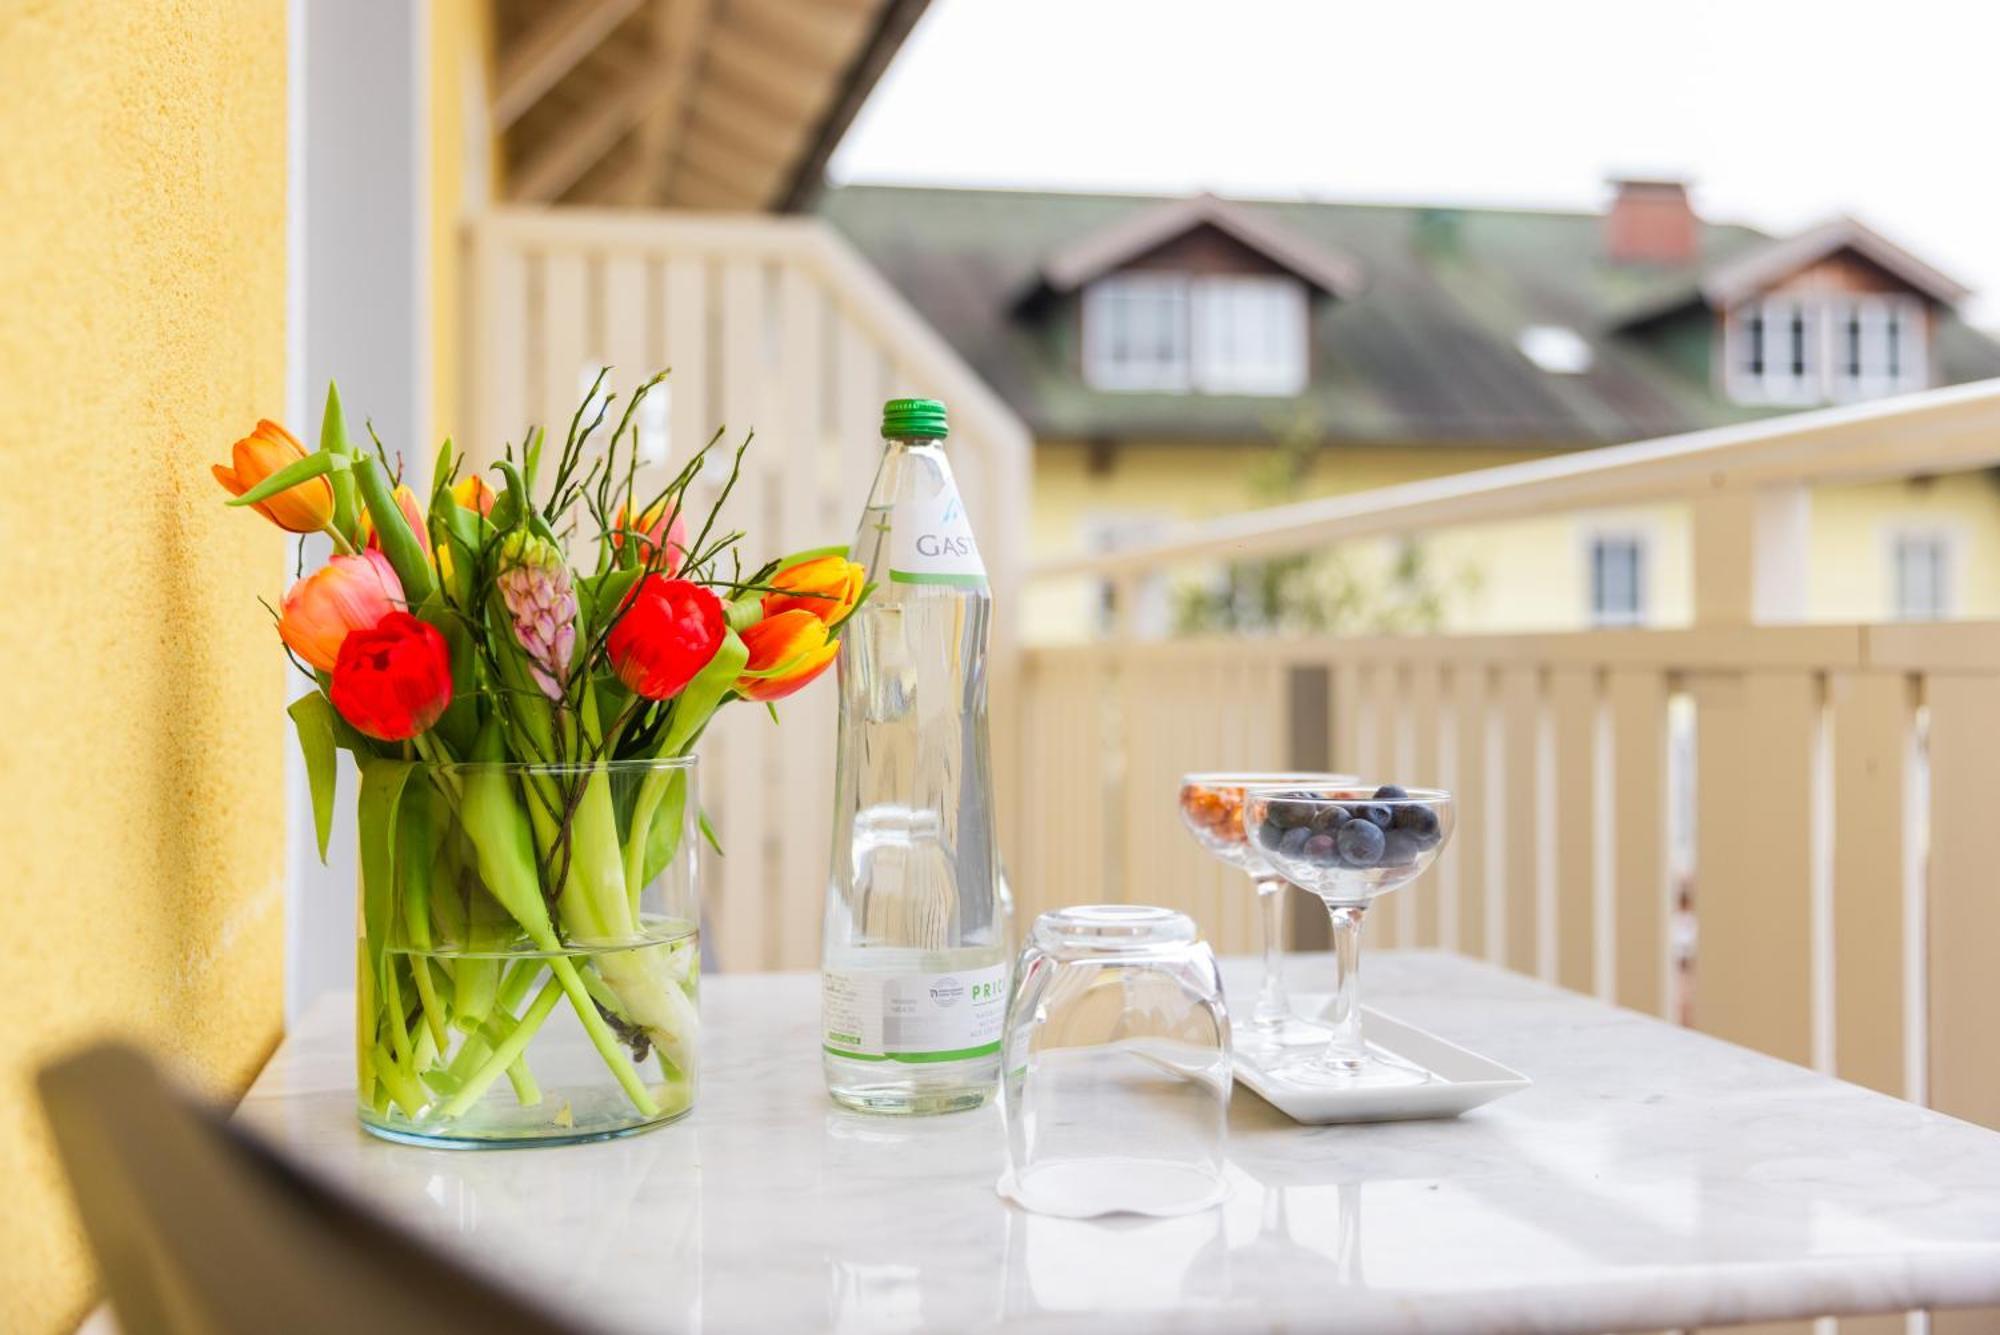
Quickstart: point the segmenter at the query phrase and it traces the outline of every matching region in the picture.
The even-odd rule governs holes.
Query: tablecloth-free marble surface
[[[815,975],[720,975],[703,980],[703,1088],[697,1109],[678,1125],[622,1141],[555,1149],[449,1152],[390,1145],[363,1134],[352,1113],[351,998],[327,998],[287,1040],[244,1101],[239,1117],[315,1170],[555,1308],[611,1330],[708,1332],[1065,1330],[1588,1331],[1689,1326],[1800,1315],[2000,1303],[2000,1135],[1486,965],[1442,954],[1384,952],[1367,960],[1369,1003],[1532,1076],[1534,1087],[1454,1121],[1301,1128],[1238,1086],[1230,1117],[1232,1197],[1204,1215],[1168,1220],[1071,1221],[1027,1215],[994,1194],[1004,1155],[999,1108],[926,1119],[882,1119],[836,1110],[820,1084]],[[1295,988],[1320,985],[1327,962],[1308,955],[1290,961]],[[1236,996],[1254,988],[1255,964],[1231,960],[1224,971]]]

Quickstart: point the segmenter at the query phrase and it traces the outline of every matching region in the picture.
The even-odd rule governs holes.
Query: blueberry
[[[1395,867],[1409,866],[1415,862],[1424,847],[1418,835],[1407,829],[1395,828],[1385,836],[1384,849],[1381,859],[1381,865]]]
[[[1276,852],[1287,857],[1298,857],[1313,833],[1308,828],[1301,826],[1286,830],[1278,842]]]
[[[1413,804],[1397,808],[1393,828],[1408,831],[1417,837],[1435,842],[1440,828],[1437,812],[1431,807],[1418,804]],[[1428,847],[1429,843],[1422,845]]]
[[[1407,799],[1408,795],[1407,791],[1402,785],[1388,784],[1379,787],[1373,795],[1376,799],[1384,801],[1398,801]]]
[[[1351,867],[1363,868],[1377,865],[1383,855],[1386,839],[1381,826],[1371,820],[1357,819],[1342,826],[1337,837],[1337,846],[1341,859]]]
[[[1390,827],[1394,818],[1394,808],[1380,803],[1362,803],[1352,809],[1357,820],[1369,822],[1384,830]]]
[[[1310,800],[1301,800],[1288,796],[1279,796],[1270,802],[1267,809],[1268,819],[1285,828],[1302,827],[1309,824],[1316,808]]]
[[[1346,808],[1336,804],[1329,804],[1318,809],[1312,818],[1311,827],[1315,833],[1333,833],[1351,818],[1351,814]]]
[[[1273,847],[1279,843],[1285,832],[1283,828],[1267,817],[1256,831],[1255,843],[1260,847]]]
[[[1328,866],[1334,865],[1339,859],[1335,837],[1325,834],[1310,835],[1302,847],[1303,856],[1309,861],[1317,865]]]

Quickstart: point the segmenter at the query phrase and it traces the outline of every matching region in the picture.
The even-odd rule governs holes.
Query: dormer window
[[[1293,278],[1269,275],[1196,275],[1156,271],[1124,271],[1096,280],[1085,289],[1083,307],[1083,363],[1090,386],[1100,390],[1281,396],[1301,393],[1307,380],[1307,303],[1303,285]]]
[[[1791,405],[1864,399],[1921,388],[1928,383],[1925,312],[1921,300],[1910,296],[1871,294],[1774,295],[1742,303],[1729,313],[1725,333],[1726,383],[1730,395],[1741,402]]]

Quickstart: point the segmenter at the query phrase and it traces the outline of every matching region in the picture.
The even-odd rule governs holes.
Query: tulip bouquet
[[[722,437],[719,431],[664,488],[639,496],[635,412],[661,376],[635,389],[607,438],[599,437],[614,402],[599,377],[556,450],[538,428],[485,476],[469,474],[450,440],[440,449],[427,502],[399,482],[381,443],[358,447],[330,389],[317,450],[309,453],[279,425],[262,421],[214,474],[234,499],[292,533],[325,533],[335,554],[292,587],[275,613],[281,642],[314,687],[289,706],[304,752],[322,857],[329,839],[338,748],[358,762],[361,889],[357,1054],[361,1117],[374,1130],[411,1139],[576,1139],[663,1120],[690,1107],[694,1086],[699,915],[693,843],[708,830],[696,798],[692,750],[721,706],[738,699],[772,704],[821,675],[836,657],[839,627],[868,593],[863,572],[838,549],[805,552],[744,570],[738,532],[720,530],[717,516],[738,475],[747,437],[701,524],[687,521],[688,489]],[[588,1071],[566,1064],[558,1099],[543,1089],[532,1060],[543,1027],[574,1032]],[[568,551],[581,530],[589,562],[574,565]],[[575,1023],[550,1023],[564,1005]]]

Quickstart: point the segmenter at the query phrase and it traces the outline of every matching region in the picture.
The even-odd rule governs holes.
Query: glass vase
[[[549,766],[510,763],[374,766],[364,775],[360,806],[363,884],[357,955],[357,1067],[359,1120],[377,1136],[439,1148],[575,1143],[624,1135],[671,1122],[691,1110],[696,1094],[699,972],[699,807],[694,757]]]

